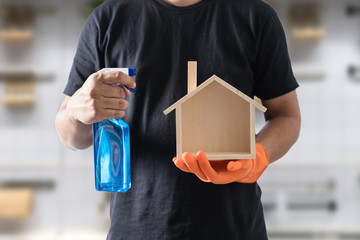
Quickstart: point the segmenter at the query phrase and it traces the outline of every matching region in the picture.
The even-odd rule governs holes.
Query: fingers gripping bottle
[[[121,119],[107,119],[93,124],[93,137],[94,157],[95,179],[95,187],[97,191],[118,192],[127,192],[131,187],[130,160],[130,133],[128,124]],[[132,76],[136,76],[136,69],[132,68],[106,68],[99,71],[99,72],[112,71],[120,71]],[[134,89],[129,88],[125,85],[126,88],[131,92],[135,93]]]

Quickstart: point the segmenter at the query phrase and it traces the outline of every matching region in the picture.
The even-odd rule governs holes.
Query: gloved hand
[[[199,179],[205,182],[211,182],[215,184],[225,184],[234,182],[247,183],[255,183],[269,165],[269,158],[265,148],[260,144],[256,142],[256,159],[225,160],[217,160],[209,161],[204,152],[200,151],[197,154],[196,159],[191,153],[185,152],[180,159],[175,157],[173,161],[176,166],[183,171],[186,172],[195,174]]]

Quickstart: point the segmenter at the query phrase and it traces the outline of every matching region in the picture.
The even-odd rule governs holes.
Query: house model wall
[[[265,112],[266,108],[256,101],[250,98],[246,95],[218,77],[214,75],[196,88],[196,62],[189,62],[188,75],[188,94],[175,103],[164,111],[165,116],[176,108],[176,128],[177,150],[177,156],[180,158],[183,152],[189,152],[195,155],[198,150],[204,151],[207,156],[210,160],[233,159],[251,159],[255,158],[255,107]]]

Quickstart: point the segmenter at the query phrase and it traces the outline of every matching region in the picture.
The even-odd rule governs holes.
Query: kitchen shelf
[[[6,30],[2,29],[4,30],[0,30],[0,39],[4,41],[5,42],[30,42],[33,38],[33,31],[30,29],[23,29],[25,30],[17,29],[12,29]]]
[[[20,188],[29,188],[39,190],[37,189],[47,190],[51,189],[55,187],[55,182],[52,180],[3,180],[5,181],[0,181],[0,189],[5,188],[17,189]]]
[[[31,94],[26,94],[20,93],[22,94],[16,94],[4,96],[2,98],[2,103],[7,106],[10,107],[17,107],[15,106],[24,107],[29,107],[34,105],[35,103],[35,95]]]
[[[292,27],[290,30],[291,35],[293,39],[298,40],[317,40],[323,38],[326,34],[326,30],[322,27],[306,27],[302,28],[296,27]]]
[[[3,80],[5,83],[4,89],[4,93],[2,97],[2,102],[8,107],[30,107],[35,105],[36,100],[36,96],[35,91],[37,82],[42,81],[48,81],[54,79],[54,74],[51,72],[36,72],[32,70],[22,69],[9,69],[0,71],[0,80]]]
[[[51,71],[37,71],[29,69],[5,69],[7,70],[2,69],[1,71],[0,69],[0,81],[3,80],[3,81],[16,80],[33,79],[37,81],[49,81],[54,79],[55,78],[55,74]]]

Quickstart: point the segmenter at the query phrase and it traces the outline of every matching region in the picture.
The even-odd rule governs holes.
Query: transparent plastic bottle
[[[121,119],[109,119],[93,124],[93,137],[94,157],[95,179],[95,187],[97,191],[120,192],[127,192],[131,187],[130,155],[130,133],[128,124]],[[129,76],[133,76],[136,74],[136,70],[131,68],[127,69],[121,68],[103,69],[99,71],[101,72],[115,70],[126,72]],[[132,92],[136,90],[127,88]]]
[[[127,123],[120,119],[109,119],[93,124],[94,142],[95,175],[95,187],[97,191],[120,192],[125,192],[131,188],[130,159],[130,144],[129,127]]]

